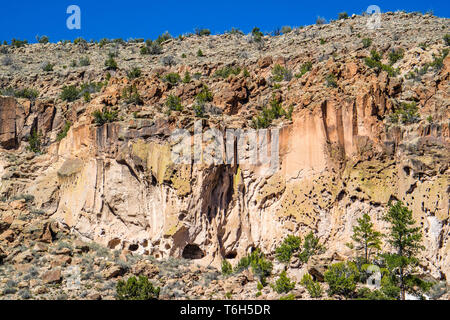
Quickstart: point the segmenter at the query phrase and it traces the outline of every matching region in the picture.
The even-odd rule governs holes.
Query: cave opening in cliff
[[[192,260],[196,259],[200,259],[204,257],[205,255],[198,245],[192,244],[187,244],[183,250],[182,255],[183,258]]]
[[[237,252],[236,251],[232,251],[225,254],[225,259],[232,259],[236,258],[237,254]]]
[[[131,244],[130,243],[129,248],[130,251],[134,251],[138,250],[139,246],[138,244]]]

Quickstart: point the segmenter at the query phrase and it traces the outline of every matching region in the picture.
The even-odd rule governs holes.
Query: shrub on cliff
[[[328,283],[329,287],[329,294],[332,295],[338,294],[348,297],[353,293],[356,288],[356,284],[359,279],[359,272],[355,264],[351,262],[343,263],[345,262],[341,262],[331,265],[330,267],[324,274],[324,280]]]
[[[406,103],[407,102],[403,102],[398,106],[396,107],[394,113],[390,114],[389,118],[392,123],[399,124],[397,123],[405,124],[409,124],[414,123],[420,120],[420,116],[418,113],[418,108],[416,102]]]
[[[274,82],[286,81],[290,81],[292,78],[292,72],[278,64],[276,64],[272,70],[272,78]]]
[[[265,128],[269,127],[273,120],[280,118],[284,115],[287,119],[291,119],[293,110],[292,105],[287,111],[282,107],[281,102],[278,101],[274,99],[270,102],[270,107],[264,107],[260,114],[252,119],[252,128],[257,129]]]
[[[287,293],[294,289],[296,283],[288,278],[286,274],[286,271],[282,271],[279,277],[276,281],[275,285],[272,286],[275,291],[280,294],[283,293]]]
[[[171,111],[182,111],[183,109],[182,105],[181,104],[181,99],[178,97],[174,95],[169,95],[166,100],[166,105],[169,109]]]
[[[325,250],[325,248],[323,245],[319,244],[319,238],[314,235],[311,231],[305,238],[304,240],[303,249],[301,253],[299,254],[299,258],[303,263],[307,263],[310,257],[314,255],[322,254]]]
[[[450,46],[450,34],[446,34],[443,38],[444,42],[447,46]]]
[[[195,31],[195,34],[199,36],[207,36],[211,34],[211,31],[208,29],[198,29],[198,27]]]
[[[38,37],[40,36],[36,36],[36,39],[38,43],[44,44],[49,43],[49,39],[48,37],[44,35],[45,36]]]
[[[80,95],[84,94],[85,92],[92,93],[99,92],[102,88],[102,87],[106,85],[104,82],[90,82],[86,83],[83,83],[80,88],[79,93],[80,91]]]
[[[349,16],[348,16],[347,12],[342,12],[338,14],[338,20],[343,20],[348,19]]]
[[[24,47],[24,46],[29,43],[28,42],[27,40],[23,40],[15,39],[13,38],[11,41],[11,45],[18,48],[20,47]]]
[[[275,251],[276,257],[278,261],[284,263],[288,264],[293,254],[300,248],[301,240],[300,238],[295,236],[290,235],[284,239],[282,243]]]
[[[177,62],[174,56],[170,55],[162,57],[160,61],[162,65],[171,67],[177,64]]]
[[[321,285],[317,282],[313,280],[311,276],[307,272],[303,277],[300,283],[300,284],[306,288],[311,298],[319,298],[322,296],[323,292]]]
[[[39,95],[39,93],[38,91],[34,89],[24,88],[25,89],[18,90],[14,92],[14,96],[18,98],[23,98],[27,99],[32,100],[36,99]]]
[[[131,276],[127,281],[119,280],[116,286],[116,298],[119,300],[154,300],[159,298],[160,291],[160,287],[154,287],[147,277],[143,276],[139,276],[137,280],[135,276]]]
[[[40,132],[38,133],[36,129],[33,129],[31,132],[29,139],[29,145],[26,149],[35,153],[40,153],[41,151],[41,145],[42,133]]]
[[[444,60],[447,56],[449,52],[449,49],[444,49],[441,54],[441,55],[436,56],[438,55],[433,54],[433,58],[434,58],[432,62],[426,63],[420,68],[417,68],[410,72],[409,73],[406,77],[408,79],[413,79],[416,81],[420,81],[421,77],[422,76],[427,73],[430,69],[430,68],[436,71],[438,71],[442,69]]]
[[[293,29],[289,26],[283,26],[281,29],[281,33],[286,34],[290,33],[292,30]]]
[[[90,61],[88,57],[83,57],[79,59],[79,65],[82,66],[88,66],[90,65]]]
[[[92,114],[94,118],[94,122],[99,125],[103,125],[103,124],[116,121],[118,117],[118,111],[114,111],[110,110],[106,107],[104,107],[102,111],[98,110],[94,111]]]
[[[54,64],[47,62],[45,62],[42,67],[43,71],[48,72],[54,71],[53,70]]]
[[[217,70],[216,71],[214,75],[216,77],[220,77],[225,79],[229,77],[231,75],[239,75],[241,71],[241,69],[242,68],[238,67],[227,66]]]
[[[368,288],[364,287],[357,290],[356,295],[356,300],[394,300],[388,296],[387,296],[380,290],[371,290]]]
[[[141,47],[140,52],[143,55],[148,55],[146,54],[152,55],[156,55],[161,54],[162,50],[162,48],[159,43],[155,42],[154,42],[151,40],[147,40],[145,46]]]
[[[223,276],[224,275],[230,275],[233,271],[232,264],[225,259],[222,262],[222,268],[221,268]]]
[[[251,267],[253,271],[260,279],[261,283],[265,284],[265,278],[271,275],[273,267],[272,263],[266,259],[264,254],[262,253],[260,249],[255,249],[253,252],[242,258],[238,263],[234,270],[236,272],[240,272],[250,267]]]
[[[396,50],[392,50],[389,54],[389,57],[390,65],[396,64],[395,63],[403,58],[404,54],[404,50],[400,48],[401,49]]]
[[[201,118],[203,118],[205,114],[205,108],[204,103],[198,103],[193,105],[193,109],[196,117]]]
[[[271,32],[272,36],[277,36],[281,35],[281,29],[277,27],[274,31]]]
[[[140,48],[140,51],[141,55],[145,55],[149,54],[149,50],[148,46],[144,46]]]
[[[252,29],[252,33],[251,31],[253,41],[257,42],[261,42],[263,39],[263,34],[258,27],[256,27]]]
[[[434,70],[438,71],[441,70],[444,64],[443,63],[444,59],[446,58],[449,53],[449,49],[444,49],[441,54],[440,56],[433,55],[434,59],[429,65],[430,68],[431,66]]]
[[[80,93],[78,89],[74,86],[73,85],[69,86],[64,86],[61,93],[60,98],[64,101],[72,102],[78,99]]]
[[[132,68],[131,70],[127,71],[127,75],[130,80],[135,79],[140,77],[142,72],[141,73],[141,69],[137,67]]]
[[[296,74],[295,75],[296,78],[300,78],[305,74],[310,71],[311,71],[312,67],[312,62],[307,62],[301,65],[300,72]]]
[[[396,69],[392,68],[392,66],[381,63],[381,61],[382,55],[375,50],[371,50],[371,56],[365,58],[365,62],[368,67],[371,68],[375,69],[377,73],[381,72],[382,70],[387,72],[389,76],[393,77],[397,75],[399,71]]]
[[[64,126],[58,134],[56,140],[59,141],[60,141],[66,137],[68,132],[69,131],[71,126],[71,122],[70,121],[66,121]]]
[[[242,35],[244,34],[240,29],[232,27],[231,30],[224,32],[232,35]]]
[[[80,37],[79,37],[75,39],[73,43],[76,45],[81,44],[87,44],[87,42],[84,38]]]
[[[202,90],[198,93],[196,97],[196,101],[199,103],[211,102],[213,100],[213,96],[211,92],[207,86],[205,85],[203,85]]]
[[[363,40],[362,38],[363,47],[365,48],[369,48],[372,44],[372,39],[368,38],[364,38]]]
[[[172,39],[172,37],[169,32],[165,32],[165,33],[159,36],[158,37],[155,41],[156,43],[160,45],[166,41]]]
[[[186,71],[182,80],[183,83],[190,83],[191,81],[191,77],[189,71]]]
[[[336,88],[338,87],[337,80],[335,75],[330,73],[330,74],[327,75],[325,81],[326,79],[326,86],[330,88]]]
[[[143,101],[135,85],[130,86],[126,87],[125,87],[122,92],[122,99],[123,99],[127,102],[125,103],[131,104],[142,105],[143,103]]]
[[[163,81],[167,82],[173,85],[175,85],[182,80],[179,74],[177,73],[168,73],[168,74],[164,76]]]
[[[105,68],[106,66],[108,70],[117,70],[118,66],[116,61],[114,60],[113,56],[110,55],[108,59],[105,62]]]

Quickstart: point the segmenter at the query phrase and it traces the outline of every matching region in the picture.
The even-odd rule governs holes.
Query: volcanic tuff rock
[[[125,254],[146,254],[161,259],[172,257],[194,260],[204,266],[219,266],[224,257],[233,262],[257,247],[270,254],[288,233],[302,236],[313,230],[327,247],[327,256],[351,257],[352,251],[344,245],[349,242],[355,220],[367,212],[382,233],[388,227],[381,219],[389,201],[401,200],[411,208],[424,233],[423,272],[442,280],[450,278],[449,223],[450,102],[449,95],[450,57],[443,59],[441,68],[431,68],[419,75],[416,71],[440,56],[448,46],[442,39],[449,31],[449,20],[415,13],[385,13],[382,18],[382,29],[367,30],[366,17],[358,16],[324,25],[298,28],[285,35],[273,37],[265,36],[262,43],[252,42],[251,37],[231,34],[172,39],[164,43],[162,55],[140,55],[141,43],[110,43],[100,48],[97,44],[34,44],[19,48],[8,47],[6,54],[14,60],[12,65],[0,65],[0,88],[35,88],[41,93],[36,100],[0,97],[1,192],[5,201],[19,195],[32,195],[34,210],[42,210],[50,220],[43,220],[38,230],[46,241],[52,241],[58,223],[83,241],[94,241]],[[193,132],[196,117],[193,106],[205,83],[214,97],[205,105],[204,129],[250,128],[253,119],[273,99],[281,101],[285,110],[293,107],[292,115],[274,120],[269,129],[280,128],[279,153],[280,169],[270,174],[265,166],[254,164],[174,164],[171,159],[173,144],[169,137],[175,129],[183,128]],[[92,81],[107,83],[99,92],[92,93],[90,101],[65,102],[59,98],[63,86],[79,85]],[[390,51],[404,49],[403,57],[391,66],[399,71],[395,75],[369,68],[364,60],[373,48],[383,54],[382,63],[387,65]],[[391,116],[404,105],[413,103],[418,106],[419,121],[396,125]],[[118,111],[117,121],[100,125],[94,124],[92,113],[105,107]],[[9,221],[8,215],[0,224],[0,241],[12,242],[17,233],[10,230],[22,220]],[[169,72],[199,74],[188,83],[171,84],[163,80]],[[26,149],[31,131],[41,132],[42,154],[34,154]],[[298,76],[285,77],[280,83],[273,80],[272,70],[277,63]],[[182,98],[183,111],[168,111],[165,102],[170,93]],[[136,86],[143,103],[130,102],[123,96],[123,89]],[[248,70],[224,79],[213,75],[225,66]],[[105,70],[104,62],[109,52],[117,52],[118,71]],[[107,279],[123,274],[123,268],[118,264],[106,267],[104,275]],[[70,67],[67,62],[89,56],[90,66]],[[125,73],[133,67],[140,67],[142,76],[130,80]],[[55,63],[54,71],[43,72],[40,63],[45,60]],[[157,274],[157,268],[142,266],[135,268],[149,274]],[[57,138],[67,122],[72,123],[66,137]],[[173,56],[176,65],[162,65],[163,57]],[[300,75],[302,65],[312,62],[311,69]],[[363,45],[362,38],[373,39],[370,48]],[[203,50],[203,58],[196,55],[197,49]],[[48,273],[50,281],[60,277]],[[0,246],[0,260],[5,256]]]

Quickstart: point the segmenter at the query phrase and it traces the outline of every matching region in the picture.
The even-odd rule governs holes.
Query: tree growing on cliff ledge
[[[301,239],[298,237],[291,235],[289,235],[289,236],[285,238],[281,245],[276,249],[276,257],[278,261],[287,264],[289,264],[290,261],[292,256],[295,252],[299,250],[301,243]]]
[[[421,243],[422,241],[421,227],[413,227],[416,223],[412,216],[412,211],[407,208],[400,200],[395,204],[390,206],[388,211],[383,218],[383,219],[391,224],[388,237],[388,241],[396,252],[382,255],[389,270],[392,282],[400,288],[400,296],[401,300],[405,300],[406,292],[419,296],[430,289],[431,284],[422,280],[414,274],[416,268],[419,263],[417,256],[424,247]]]
[[[356,247],[352,244],[347,244],[349,247],[358,251],[364,251],[364,262],[369,263],[370,256],[373,250],[381,250],[381,238],[382,234],[374,230],[373,224],[369,215],[365,213],[362,218],[357,219],[358,225],[353,227],[353,234],[351,238],[356,243]]]
[[[314,235],[311,231],[305,238],[304,240],[303,249],[301,253],[298,256],[301,261],[306,264],[308,262],[309,258],[315,255],[319,255],[325,252],[326,250],[325,246],[320,244],[319,242],[319,238]]]

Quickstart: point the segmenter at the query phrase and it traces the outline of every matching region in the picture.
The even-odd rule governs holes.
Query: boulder
[[[20,253],[15,256],[12,261],[16,264],[22,264],[31,262],[34,258],[30,250],[26,250],[26,251]]]
[[[266,57],[260,58],[257,63],[259,68],[265,68],[269,67],[272,63],[273,62],[272,57],[268,56]]]
[[[138,276],[141,275],[145,276],[149,278],[153,278],[155,276],[160,272],[158,267],[155,265],[147,261],[140,261],[134,265],[132,269],[132,273]]]
[[[102,276],[107,280],[113,278],[115,278],[124,274],[126,270],[125,269],[123,266],[116,264],[109,267],[105,270],[102,272]]]
[[[59,269],[53,269],[55,270],[50,270],[43,274],[42,276],[42,280],[45,284],[56,283],[60,283],[62,280],[61,270]]]

